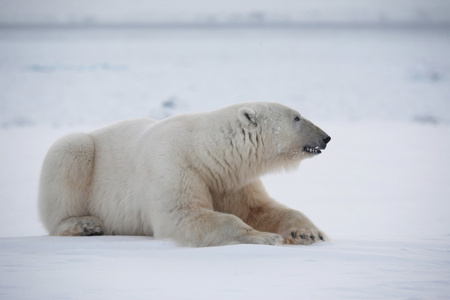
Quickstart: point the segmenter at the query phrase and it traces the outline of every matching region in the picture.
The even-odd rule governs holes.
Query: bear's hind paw
[[[95,236],[104,234],[102,222],[98,218],[91,216],[86,216],[84,217],[75,217],[64,220],[59,225],[56,235],[65,236]]]

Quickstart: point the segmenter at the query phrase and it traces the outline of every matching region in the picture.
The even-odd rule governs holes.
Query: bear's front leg
[[[256,180],[238,191],[226,194],[218,201],[214,202],[214,208],[219,211],[233,214],[237,216],[247,224],[259,231],[277,233],[284,237],[284,244],[295,244],[308,245],[318,241],[326,241],[326,235],[315,226],[305,215],[298,211],[286,207],[273,200],[266,192],[260,180]]]
[[[161,230],[155,227],[155,235],[161,238],[169,238],[184,246],[204,247],[237,244],[254,244],[277,245],[283,244],[286,240],[280,235],[275,233],[261,232],[252,228],[237,217],[233,215],[216,212],[208,209],[191,207],[192,208],[182,208],[181,211],[173,212],[169,218],[179,220],[173,228],[166,226]]]
[[[182,178],[171,177],[172,181],[156,182],[149,190],[156,189],[155,186],[163,187],[165,193],[163,198],[153,202],[152,225],[155,238],[168,238],[184,246],[202,247],[235,244],[255,244],[278,245],[284,243],[284,238],[275,232],[263,232],[256,230],[236,216],[231,214],[215,211],[213,205],[213,197],[209,186],[198,175],[198,170],[191,168],[186,168],[181,172]]]

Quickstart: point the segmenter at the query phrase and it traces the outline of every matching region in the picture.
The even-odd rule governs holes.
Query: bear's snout
[[[323,139],[323,144],[322,149],[325,149],[328,143],[330,142],[331,138],[332,137],[328,136],[327,137]]]
[[[303,147],[303,151],[310,154],[320,154],[322,149],[323,150],[324,150],[329,142],[330,142],[331,138],[330,136],[326,135],[326,137],[318,140],[314,143],[314,142]]]

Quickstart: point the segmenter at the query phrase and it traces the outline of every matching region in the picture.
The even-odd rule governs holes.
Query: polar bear
[[[87,133],[73,133],[59,139],[49,150],[42,165],[39,193],[39,208],[41,220],[51,235],[69,236],[110,235],[140,235],[153,236],[158,239],[171,239],[181,245],[201,247],[244,243],[251,244],[308,244],[325,239],[325,235],[302,213],[279,204],[267,194],[259,177],[268,172],[296,167],[302,159],[318,155],[331,139],[325,132],[300,115],[297,111],[276,103],[255,102],[234,105],[209,112],[174,116],[158,122],[148,119],[136,119],[124,121]]]

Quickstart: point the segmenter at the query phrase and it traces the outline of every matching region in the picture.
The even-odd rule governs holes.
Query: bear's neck
[[[270,171],[271,160],[264,154],[264,140],[262,135],[258,128],[245,129],[238,123],[215,130],[216,134],[200,141],[199,153],[203,159],[198,158],[196,162],[201,162],[198,168],[209,187],[217,192],[233,190],[238,190],[263,174]]]

